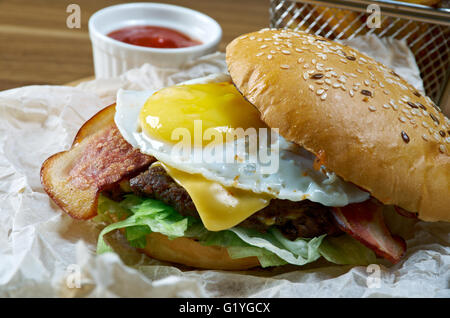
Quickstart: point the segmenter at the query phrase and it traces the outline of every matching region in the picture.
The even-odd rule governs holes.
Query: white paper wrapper
[[[52,154],[69,148],[74,136],[82,124],[100,109],[114,101],[116,91],[120,88],[133,89],[156,89],[185,80],[227,70],[223,53],[217,53],[203,58],[181,70],[160,70],[147,65],[130,71],[119,78],[98,80],[81,84],[77,88],[49,86],[33,86],[0,92],[0,297],[71,297],[75,296],[104,297],[116,296],[133,297],[385,297],[450,297],[450,224],[417,222],[414,236],[407,241],[408,249],[405,259],[393,267],[365,267],[337,266],[323,262],[302,268],[290,267],[251,271],[244,273],[212,271],[191,271],[159,262],[139,254],[124,243],[118,233],[114,241],[118,254],[95,255],[95,247],[99,230],[90,222],[73,220],[62,212],[45,194],[40,184],[39,170],[43,161]],[[412,54],[396,42],[378,42],[371,39],[363,39],[372,53],[420,88],[421,83]]]

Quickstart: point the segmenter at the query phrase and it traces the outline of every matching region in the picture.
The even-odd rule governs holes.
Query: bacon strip
[[[333,214],[340,228],[347,233],[374,251],[377,255],[386,259],[395,264],[402,258],[406,251],[406,242],[400,237],[392,235],[384,222],[382,206],[373,200],[370,200],[360,203],[351,204],[344,207],[337,207],[333,208]]]
[[[111,105],[99,112],[82,126],[78,133],[70,150],[53,155],[44,162],[41,169],[41,179],[44,189],[57,205],[74,218],[81,219],[87,219],[97,215],[97,201],[99,193],[125,178],[134,176],[146,169],[155,160],[153,157],[142,154],[123,139],[114,122],[115,105]]]
[[[417,213],[413,213],[405,210],[399,207],[395,206],[394,207],[395,211],[399,214],[405,217],[414,219],[418,219],[418,217]]]

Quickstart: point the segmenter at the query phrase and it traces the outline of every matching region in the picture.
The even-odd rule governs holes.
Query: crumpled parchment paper
[[[130,71],[118,78],[97,80],[84,83],[75,88],[59,86],[31,86],[0,92],[0,297],[108,297],[112,296],[133,297],[386,297],[450,297],[450,224],[417,222],[413,236],[408,240],[407,256],[395,266],[338,266],[321,261],[303,268],[287,267],[241,272],[226,272],[188,269],[153,260],[136,252],[125,244],[119,233],[112,241],[118,252],[96,255],[95,247],[99,230],[92,222],[74,220],[65,214],[50,200],[41,187],[39,173],[42,162],[53,153],[68,149],[77,131],[85,121],[100,109],[114,101],[118,88],[135,89],[155,89],[212,73],[227,71],[223,53],[216,53],[202,58],[182,69],[157,69],[149,65]],[[359,47],[392,67],[420,90],[422,84],[413,56],[402,43],[380,41],[374,37],[367,37],[348,44]]]

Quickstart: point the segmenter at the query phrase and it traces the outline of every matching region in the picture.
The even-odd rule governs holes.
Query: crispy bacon
[[[351,204],[344,207],[339,207],[333,208],[333,214],[340,228],[347,233],[374,251],[377,255],[386,259],[395,264],[402,258],[406,250],[406,243],[402,238],[391,234],[384,221],[383,214],[383,207],[373,199],[364,202]]]
[[[418,219],[418,217],[417,213],[410,212],[403,209],[399,207],[395,206],[394,207],[395,211],[399,214],[405,217],[414,219]]]
[[[142,154],[123,139],[114,122],[115,105],[111,105],[99,112],[82,126],[77,135],[70,150],[53,155],[44,162],[41,169],[41,179],[44,189],[57,205],[74,218],[81,219],[87,219],[97,215],[97,201],[99,193],[126,178],[131,177],[147,169],[150,164],[156,160],[152,157]]]

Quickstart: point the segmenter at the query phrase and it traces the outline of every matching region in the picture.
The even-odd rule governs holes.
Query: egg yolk
[[[145,134],[154,138],[167,142],[175,143],[179,140],[173,132],[181,128],[188,131],[191,139],[191,144],[194,144],[194,133],[198,133],[199,122],[201,125],[201,147],[211,142],[202,135],[208,129],[212,128],[221,135],[224,142],[228,133],[232,133],[232,129],[241,128],[245,130],[252,127],[256,129],[267,126],[260,120],[258,111],[247,101],[243,97],[231,83],[227,82],[217,83],[182,85],[165,88],[153,94],[146,102],[139,115],[139,122]]]

